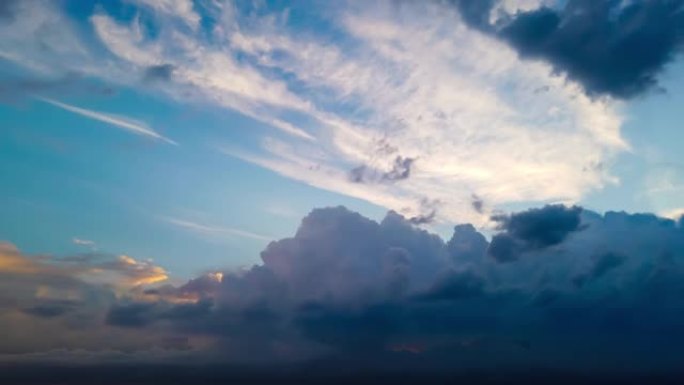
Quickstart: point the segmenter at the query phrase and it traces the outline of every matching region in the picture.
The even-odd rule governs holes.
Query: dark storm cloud
[[[392,211],[379,223],[341,207],[316,209],[304,218],[294,236],[271,242],[261,254],[262,263],[242,271],[204,275],[179,286],[162,286],[152,290],[134,291],[111,299],[106,310],[89,315],[102,323],[97,334],[107,337],[121,332],[136,338],[122,341],[110,337],[104,346],[118,342],[117,348],[139,351],[145,346],[167,346],[166,340],[186,341],[176,345],[207,361],[203,353],[218,361],[251,363],[269,368],[317,363],[335,370],[364,368],[413,371],[428,367],[431,372],[455,372],[475,367],[555,367],[576,370],[599,367],[608,372],[627,366],[640,370],[678,369],[684,340],[678,332],[684,313],[684,230],[676,222],[647,214],[609,213],[602,215],[575,207],[549,206],[498,217],[501,228],[490,242],[470,224],[457,225],[449,242],[411,224],[409,220]],[[63,314],[47,299],[19,309],[30,320],[59,323],[70,314],[88,314],[90,307],[76,304]],[[6,251],[15,276],[31,268],[20,264],[12,248]],[[11,321],[12,294],[2,294],[1,307]],[[17,328],[0,317],[0,327]],[[64,326],[56,326],[56,334],[65,333]],[[155,335],[154,343],[141,341]],[[205,345],[193,345],[199,338]],[[191,346],[205,346],[195,352]]]
[[[447,273],[441,278],[437,279],[434,285],[425,293],[419,296],[420,299],[429,301],[454,300],[475,297],[484,293],[485,280],[479,276],[470,271],[451,271]]]
[[[507,234],[498,234],[493,237],[488,249],[488,254],[497,261],[503,263],[512,262],[518,259],[519,255],[522,251],[522,245],[519,241]]]
[[[483,235],[477,231],[472,224],[463,224],[454,226],[452,238],[446,243],[446,248],[450,256],[455,259],[454,263],[458,264],[477,263],[481,263],[481,259],[485,254],[489,243]]]
[[[462,0],[454,2],[469,25],[495,35],[507,42],[524,58],[541,59],[550,63],[557,72],[565,74],[582,85],[590,96],[609,95],[618,98],[630,98],[659,87],[658,77],[667,65],[680,55],[684,46],[684,0],[619,1],[615,0],[570,0],[560,9],[542,7],[536,10],[505,16],[495,25],[491,25],[488,19],[495,1]]]
[[[23,309],[23,312],[30,315],[41,318],[52,318],[61,316],[79,307],[77,302],[71,301],[44,301],[44,303],[37,304],[34,306]]]
[[[625,256],[612,252],[608,252],[597,257],[593,265],[587,273],[580,274],[573,279],[574,284],[581,287],[586,284],[597,280],[621,266],[626,260]]]
[[[563,205],[548,205],[542,208],[530,210],[509,215],[496,215],[491,218],[499,224],[499,229],[504,231],[494,236],[490,248],[490,254],[500,262],[507,262],[517,259],[517,255],[522,251],[539,250],[559,244],[565,240],[571,233],[582,230],[580,216],[582,209],[575,206],[569,208]]]
[[[680,53],[684,42],[684,0],[662,0],[626,2],[616,1],[570,0],[562,11],[543,9],[519,15],[500,32],[501,36],[512,44],[523,56],[548,60],[557,71],[567,73],[570,78],[583,84],[589,94],[607,94],[620,98],[632,97],[657,86],[657,77],[664,67]]]
[[[455,226],[453,237],[447,242],[414,226],[405,217],[391,211],[380,224],[341,207],[315,210],[305,218],[294,237],[272,242],[262,254],[263,264],[240,274],[226,274],[214,292],[213,305],[181,310],[175,305],[150,312],[146,307],[117,308],[122,322],[145,329],[155,322],[169,322],[187,333],[209,334],[225,342],[222,349],[234,349],[276,362],[284,358],[274,346],[288,345],[288,357],[313,358],[325,352],[338,357],[353,357],[368,365],[375,355],[392,361],[403,354],[417,354],[438,367],[455,358],[478,364],[489,348],[497,352],[494,361],[541,360],[550,363],[564,361],[565,351],[579,353],[599,349],[626,362],[633,359],[618,352],[624,348],[644,350],[638,339],[624,338],[619,345],[605,345],[617,333],[628,332],[651,338],[654,328],[671,328],[683,312],[670,307],[683,301],[675,293],[684,293],[684,285],[675,278],[684,272],[684,231],[672,221],[645,214],[609,213],[603,216],[574,207],[555,205],[499,217],[502,232],[494,236],[491,244],[470,224]],[[566,330],[579,338],[577,347],[560,337]],[[586,276],[584,284],[577,285],[577,276]],[[503,265],[484,256],[494,254]],[[631,321],[614,324],[622,317]],[[626,285],[616,292],[615,285]],[[590,365],[573,361],[572,365]]]
[[[155,307],[155,305],[151,303],[136,303],[132,304],[114,305],[108,312],[106,319],[106,324],[123,327],[143,327],[151,322],[151,314]]]

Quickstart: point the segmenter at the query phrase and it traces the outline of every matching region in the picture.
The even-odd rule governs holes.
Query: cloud
[[[480,197],[473,193],[472,197],[472,201],[471,203],[472,207],[477,213],[482,214],[484,213],[484,202]]]
[[[96,247],[96,243],[95,242],[91,240],[83,239],[77,237],[73,237],[75,238],[72,238],[72,243],[76,245],[90,247],[90,248],[94,248]]]
[[[71,28],[67,16],[52,1],[38,6],[27,1],[11,26],[4,26],[0,52],[25,67],[57,74],[40,63],[60,63],[72,71],[113,84],[213,109],[230,109],[251,118],[259,128],[243,132],[258,149],[233,148],[231,154],[279,174],[324,189],[355,197],[418,219],[431,213],[420,204],[425,199],[442,202],[432,223],[463,221],[484,225],[487,217],[472,209],[472,194],[476,194],[493,210],[515,202],[577,202],[587,193],[617,181],[607,170],[592,166],[606,162],[629,147],[619,132],[623,120],[620,102],[587,97],[579,84],[557,73],[549,63],[521,59],[513,48],[485,31],[469,27],[453,6],[437,2],[394,3],[385,0],[364,8],[345,3],[334,6],[326,3],[294,6],[312,8],[322,29],[310,30],[308,24],[292,23],[286,11],[270,6],[201,3],[143,2],[135,17],[120,18],[99,7],[88,19],[96,40],[82,39],[78,28]],[[42,31],[60,33],[66,53],[41,50],[43,34],[35,31],[42,24]],[[151,69],[162,69],[163,79],[171,67],[172,77],[153,88],[141,83],[140,76]],[[507,2],[504,11],[533,9],[529,2]],[[194,13],[202,20],[197,29],[191,28],[197,18],[182,16]],[[340,17],[326,18],[332,6]],[[507,173],[499,173],[502,164],[507,165]]]
[[[152,346],[157,346],[164,337],[163,332],[145,333],[119,331],[104,327],[102,322],[109,308],[124,298],[137,296],[136,292],[154,282],[161,282],[167,278],[164,270],[147,262],[141,262],[129,257],[119,257],[102,254],[86,254],[58,257],[24,254],[10,243],[0,242],[0,328],[10,331],[0,344],[0,355],[20,357],[25,354],[44,353],[58,349],[69,350],[73,349],[94,352],[110,349],[148,349]]]
[[[525,58],[544,60],[552,64],[555,70],[580,83],[588,94],[593,96],[608,95],[617,98],[632,98],[659,87],[658,76],[668,64],[681,54],[684,43],[684,2],[679,0],[633,1],[598,1],[572,0],[559,7],[537,1],[525,7],[512,7],[508,4],[489,1],[480,2],[462,1],[456,2],[465,20],[477,28],[491,32],[510,44]],[[493,13],[499,14],[493,24],[489,15]]]
[[[350,180],[355,183],[381,183],[386,182],[390,183],[410,178],[411,168],[416,159],[410,158],[405,158],[398,155],[395,159],[389,170],[385,171],[376,170],[364,165],[355,168],[350,171]]]
[[[450,271],[443,277],[437,280],[432,288],[418,297],[422,300],[431,301],[441,301],[456,300],[479,296],[484,293],[485,280],[469,271],[457,272],[459,271]]]
[[[36,256],[24,255],[12,244],[5,242],[0,242],[0,272],[5,274],[22,275],[29,277],[43,275],[58,278],[81,281],[94,284],[104,284],[116,287],[129,288],[164,281],[169,277],[165,270],[149,261],[140,261],[125,255],[114,256],[109,254],[99,253],[92,253],[61,257]],[[50,287],[46,286],[46,293],[50,292]]]
[[[193,0],[135,0],[133,1],[143,6],[151,8],[157,12],[175,17],[181,20],[193,29],[198,29],[201,19],[200,15],[194,10]]]
[[[622,255],[611,252],[609,252],[597,257],[594,264],[587,273],[578,275],[573,279],[573,283],[579,286],[581,286],[601,278],[612,270],[616,269],[622,265],[627,259]]]
[[[103,122],[141,136],[145,136],[174,145],[178,144],[170,139],[166,138],[147,126],[145,123],[133,120],[128,118],[86,109],[78,107],[47,98],[40,98],[42,101],[70,112],[98,121]]]
[[[214,335],[227,356],[243,352],[242,357],[274,363],[293,356],[303,360],[322,356],[354,357],[367,365],[376,365],[373,355],[393,362],[405,353],[396,346],[421,346],[413,350],[429,365],[445,368],[458,358],[462,365],[448,366],[453,370],[471,365],[520,362],[533,366],[542,362],[574,369],[596,363],[575,358],[590,351],[601,351],[622,363],[629,362],[643,369],[653,364],[635,361],[624,349],[646,349],[639,336],[655,337],[651,328],[672,327],[679,311],[671,307],[681,301],[674,295],[683,288],[677,279],[684,271],[684,231],[675,222],[650,215],[618,213],[601,215],[574,207],[548,206],[509,215],[501,234],[523,244],[509,264],[499,264],[486,257],[493,246],[470,224],[458,225],[449,242],[411,225],[408,220],[391,211],[379,224],[341,207],[314,210],[305,218],[294,236],[270,243],[261,255],[263,263],[243,272],[224,272],[220,280],[205,275],[177,290],[188,293],[195,290],[194,301],[176,306],[167,301],[160,303],[124,303],[110,309],[110,322],[123,327],[143,330],[169,323],[188,334]],[[662,355],[670,344],[663,341],[647,349],[661,349]],[[631,323],[615,326],[611,321],[624,316]],[[484,357],[492,351],[498,352],[490,360]],[[616,332],[621,341],[615,345]]]
[[[10,0],[9,0],[2,2],[0,5],[0,18],[3,19],[9,19],[13,18],[14,14],[14,10],[13,8],[15,4],[16,1]]]
[[[177,218],[165,217],[164,220],[169,223],[185,229],[202,235],[216,238],[233,237],[240,237],[258,240],[270,240],[268,236],[255,233],[243,230],[225,227],[211,226]]]
[[[504,231],[493,237],[489,252],[492,257],[501,262],[509,262],[515,260],[522,251],[541,250],[558,244],[564,241],[571,233],[582,230],[580,226],[582,208],[575,206],[569,208],[563,205],[548,205],[539,209],[535,208],[510,215],[493,215],[492,220],[499,223],[499,229]]]
[[[553,205],[507,215],[491,243],[469,223],[456,226],[449,242],[412,225],[408,219],[392,211],[379,223],[341,207],[315,209],[303,219],[294,236],[271,242],[261,254],[262,263],[247,269],[204,274],[181,285],[130,288],[140,275],[156,277],[157,271],[128,258],[73,257],[57,264],[24,257],[12,245],[2,245],[3,285],[8,288],[0,298],[0,322],[12,313],[30,317],[23,327],[57,322],[57,330],[70,330],[59,321],[77,314],[101,320],[89,340],[102,342],[105,336],[124,336],[116,345],[139,353],[147,349],[134,337],[145,336],[147,343],[162,344],[165,338],[187,339],[197,362],[207,362],[204,353],[220,361],[248,363],[272,367],[289,363],[346,362],[346,368],[403,368],[409,371],[423,369],[452,372],[473,368],[516,367],[520,368],[555,367],[575,371],[599,367],[608,372],[619,371],[626,365],[641,371],[679,368],[676,359],[681,340],[676,333],[684,306],[684,229],[676,222],[649,214],[610,212],[603,215],[575,207]],[[93,274],[94,267],[120,273],[129,290],[107,295],[98,306],[84,304],[83,293],[92,293],[98,286],[82,280],[83,274]],[[508,239],[516,245],[514,256],[505,265],[489,257],[499,239]],[[56,287],[55,276],[62,276],[66,270],[68,280]],[[8,324],[9,331],[20,327],[16,324]],[[16,290],[30,281],[29,289]]]

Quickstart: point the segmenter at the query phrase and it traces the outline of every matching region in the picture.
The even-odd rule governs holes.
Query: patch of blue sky
[[[622,128],[622,133],[631,146],[631,151],[620,154],[611,165],[606,165],[614,175],[619,178],[619,183],[594,192],[584,199],[584,203],[592,209],[603,210],[652,211],[663,215],[684,207],[684,154],[681,147],[684,142],[684,111],[681,107],[684,103],[684,64],[679,63],[671,66],[661,79],[661,83],[666,85],[661,92],[654,92],[630,102],[625,107],[626,120]]]
[[[102,251],[130,254],[140,258],[153,258],[178,276],[190,276],[199,266],[203,268],[248,265],[258,262],[258,255],[269,240],[293,234],[299,221],[311,208],[342,204],[380,220],[385,209],[342,195],[317,189],[220,153],[217,143],[229,144],[248,149],[258,146],[257,139],[269,128],[237,113],[162,100],[150,94],[124,89],[109,98],[71,97],[61,101],[80,107],[138,119],[177,141],[180,146],[172,146],[121,130],[106,123],[81,116],[34,99],[20,109],[0,104],[0,119],[12,123],[1,133],[0,171],[5,181],[0,188],[0,197],[5,201],[15,203],[2,208],[4,214],[0,220],[0,234],[28,252],[68,253],[81,250],[70,241],[75,237],[93,240]],[[175,225],[168,218],[194,223],[205,228],[205,232]],[[234,229],[263,237],[239,236],[225,229]]]

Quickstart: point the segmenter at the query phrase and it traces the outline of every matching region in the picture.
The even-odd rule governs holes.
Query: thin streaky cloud
[[[251,232],[233,228],[206,225],[182,219],[170,217],[161,217],[165,221],[172,224],[190,231],[205,235],[214,237],[233,236],[262,240],[271,240],[274,238],[268,236]]]
[[[137,135],[145,136],[174,145],[178,145],[178,143],[170,139],[163,136],[149,127],[144,123],[128,118],[96,111],[78,107],[47,98],[41,97],[40,100],[70,112],[115,126],[131,132]]]
[[[96,245],[95,241],[80,238],[76,237],[75,237],[73,238],[72,239],[72,243],[76,245],[82,246],[95,247]]]

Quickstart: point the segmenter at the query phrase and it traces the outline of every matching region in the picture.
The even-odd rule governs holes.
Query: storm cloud
[[[180,285],[154,285],[146,289],[136,288],[112,297],[95,308],[79,302],[42,302],[24,306],[19,312],[52,323],[70,312],[91,313],[93,332],[101,340],[118,332],[134,352],[145,348],[129,339],[145,334],[154,346],[201,357],[203,351],[218,360],[265,365],[320,362],[345,362],[352,367],[372,367],[400,363],[406,369],[430,368],[449,371],[480,367],[555,367],[571,370],[589,369],[598,362],[606,371],[630,364],[638,370],[675,369],[682,341],[677,332],[684,313],[684,231],[680,223],[653,215],[610,212],[603,215],[572,206],[553,205],[497,217],[499,228],[490,241],[471,224],[458,224],[447,242],[392,211],[379,223],[342,207],[316,209],[304,218],[294,236],[271,242],[261,254],[262,263],[245,270],[205,274]],[[16,256],[11,264],[15,276],[28,269],[10,248],[5,254]],[[11,306],[11,294],[4,294],[5,314]],[[97,264],[112,268],[123,269],[122,263]],[[177,348],[163,341],[184,340]]]
[[[501,262],[508,262],[516,259],[522,251],[541,250],[556,245],[564,241],[571,233],[581,230],[580,223],[581,208],[575,206],[569,208],[562,205],[549,205],[539,209],[534,209],[510,215],[495,215],[491,218],[499,224],[499,230],[504,230],[493,237],[489,251],[491,256]]]
[[[470,1],[462,0],[455,2],[466,22],[507,42],[524,58],[543,60],[551,64],[554,70],[581,84],[590,96],[609,95],[616,98],[631,98],[660,87],[658,77],[668,65],[680,55],[684,46],[684,0],[625,1],[607,0],[571,0],[558,8],[542,6],[535,10],[523,11],[501,16],[493,22],[491,16],[495,9],[496,1]]]
[[[668,358],[673,345],[666,345],[656,330],[675,328],[681,300],[674,295],[684,288],[677,280],[684,261],[684,230],[673,221],[646,214],[609,213],[603,216],[577,207],[553,205],[500,217],[500,232],[494,235],[492,244],[470,224],[456,226],[453,237],[446,243],[437,236],[413,226],[409,220],[392,211],[379,223],[341,207],[314,210],[304,220],[295,235],[272,243],[261,253],[263,264],[239,274],[227,272],[211,294],[213,301],[203,312],[189,312],[171,321],[188,333],[209,333],[222,341],[221,350],[247,344],[242,336],[248,335],[252,353],[276,362],[286,359],[276,346],[288,346],[287,357],[297,354],[304,361],[317,357],[353,357],[370,365],[374,356],[396,359],[407,352],[418,355],[421,365],[453,365],[453,360],[460,360],[462,368],[475,365],[495,363],[556,364],[570,368],[591,366],[591,362],[570,357],[598,349],[617,362],[632,362],[646,368],[657,363],[640,361],[630,353],[656,347]],[[517,247],[511,263],[501,264],[490,256],[499,239],[511,239]],[[161,311],[156,322],[169,322],[170,318]],[[607,344],[619,335],[622,342]],[[578,277],[586,277],[579,286]],[[146,323],[139,328],[153,327]]]

